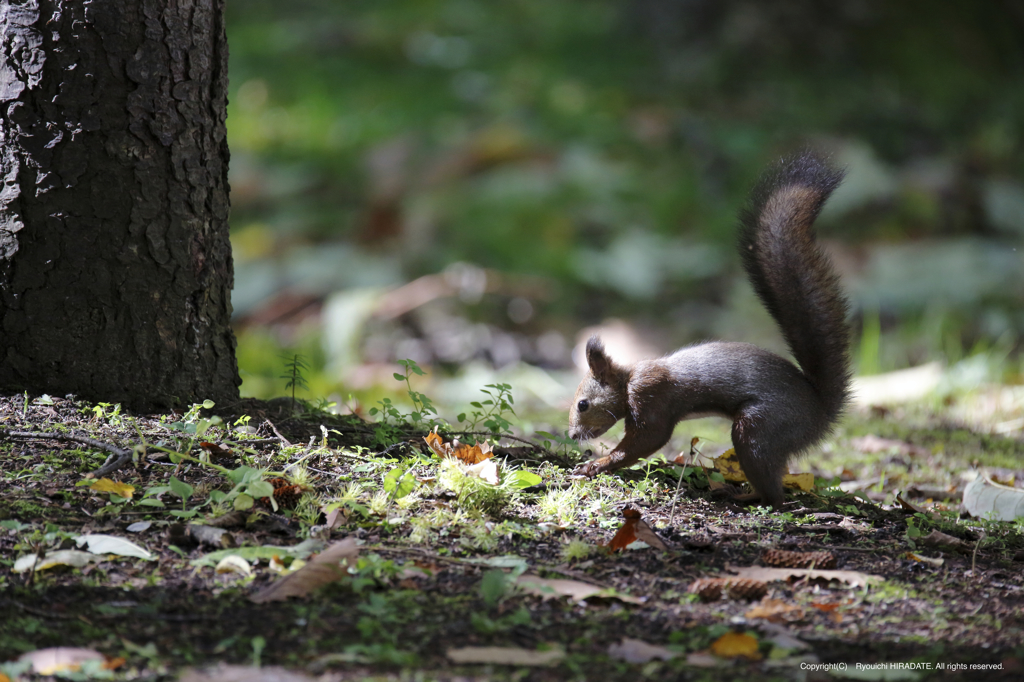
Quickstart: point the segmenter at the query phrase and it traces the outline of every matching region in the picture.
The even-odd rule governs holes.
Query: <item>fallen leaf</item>
[[[764,635],[764,639],[771,643],[774,649],[779,649],[787,651],[800,651],[810,649],[810,645],[799,639],[783,626],[771,622],[759,624],[759,629]]]
[[[340,507],[330,511],[326,514],[325,525],[326,529],[333,530],[341,527],[346,520],[344,508]]]
[[[641,604],[641,599],[619,594],[615,591],[584,582],[566,579],[545,579],[533,574],[523,574],[517,578],[516,584],[527,593],[539,596],[545,600],[558,597],[569,597],[575,601],[580,602],[592,597],[607,598],[613,598],[628,603]]]
[[[730,448],[714,460],[715,467],[727,482],[736,483],[748,482],[748,479],[741,466],[734,449]],[[805,492],[814,491],[814,476],[810,473],[791,474],[787,472],[783,478],[784,486],[798,489]]]
[[[637,524],[641,518],[641,513],[633,507],[627,507],[623,509],[622,513],[625,520],[611,540],[609,542],[607,546],[613,552],[622,550],[637,540],[636,531]]]
[[[178,682],[315,682],[325,678],[316,677],[274,666],[256,667],[222,664],[203,670],[186,670]]]
[[[430,449],[439,457],[444,457],[448,455],[448,450],[442,438],[435,431],[427,434],[424,439]]]
[[[920,543],[925,546],[941,550],[960,552],[965,554],[973,552],[974,545],[955,537],[941,532],[937,530],[933,530],[929,535],[919,539]]]
[[[251,602],[262,603],[273,601],[282,601],[293,596],[305,596],[327,584],[348,576],[348,568],[354,566],[358,553],[358,546],[354,538],[348,538],[330,546],[311,560],[300,569],[287,575],[250,597]]]
[[[739,568],[727,565],[726,569],[737,574],[737,577],[767,582],[778,581],[787,581],[793,578],[812,578],[820,580],[837,580],[846,583],[855,588],[866,588],[870,583],[882,581],[881,577],[868,574],[857,571],[782,568],[750,567]]]
[[[862,452],[869,454],[890,451],[895,451],[902,455],[913,457],[927,457],[931,455],[930,451],[926,448],[903,441],[884,438],[870,434],[850,440],[851,445]]]
[[[97,492],[114,493],[125,499],[132,499],[135,490],[134,486],[124,483],[114,481],[108,478],[102,478],[89,485],[90,489]]]
[[[907,552],[906,555],[911,560],[927,564],[936,568],[940,567],[944,564],[944,560],[941,558],[934,558],[926,557],[920,554],[912,552]]]
[[[89,551],[98,555],[105,555],[112,554],[122,556],[134,557],[149,560],[157,558],[152,553],[136,544],[120,537],[102,534],[89,534],[76,538],[76,544],[80,547],[86,545]]]
[[[206,451],[211,457],[230,457],[234,456],[234,452],[231,449],[220,444],[204,441],[200,443],[200,447]]]
[[[460,664],[485,664],[527,666],[548,666],[555,665],[565,657],[565,651],[557,647],[545,650],[535,650],[513,647],[464,647],[448,649],[446,654],[453,663]]]
[[[669,548],[666,542],[641,518],[636,525],[635,533],[637,539],[658,550],[667,551]]]
[[[66,647],[54,647],[27,652],[18,658],[19,662],[30,662],[34,673],[42,675],[52,675],[63,672],[70,672],[79,670],[84,662],[91,661],[104,661],[104,656],[100,653],[90,649]]]
[[[258,546],[238,547],[211,552],[191,561],[190,564],[195,567],[214,567],[224,557],[230,555],[237,555],[251,562],[261,559],[269,560],[276,555],[289,556],[298,559],[306,558],[315,553],[323,551],[326,546],[323,541],[315,539],[308,539],[298,544],[290,547],[275,546]]]
[[[746,482],[747,478],[742,469],[734,449],[730,448],[714,460],[715,467],[725,480],[731,482]]]
[[[736,658],[741,657],[750,660],[760,660],[762,656],[758,650],[758,640],[750,635],[743,633],[727,632],[712,643],[710,649],[713,654],[721,658]]]
[[[622,513],[625,520],[606,547],[613,552],[620,551],[639,540],[656,549],[664,551],[668,549],[667,543],[661,538],[656,533],[643,519],[640,511],[634,507],[628,506],[623,509]]]
[[[788,488],[795,489],[805,492],[810,492],[814,490],[814,474],[807,472],[796,474],[785,473],[783,477],[783,485]]]
[[[488,443],[460,444],[456,439],[449,443],[445,443],[435,430],[423,438],[432,451],[440,457],[452,457],[471,465],[476,464],[493,457],[493,447]]]
[[[745,617],[751,619],[757,618],[777,623],[780,622],[793,622],[801,619],[804,613],[802,608],[795,604],[791,604],[779,599],[763,599],[746,612]]]
[[[686,662],[688,666],[700,668],[716,668],[721,667],[726,664],[720,659],[707,652],[694,652],[687,655]]]
[[[641,640],[629,638],[623,638],[620,643],[610,645],[608,652],[610,657],[636,664],[645,663],[655,659],[668,660],[679,655],[678,653],[663,647],[650,644]]]
[[[215,568],[215,572],[219,574],[234,573],[247,577],[252,575],[252,569],[250,563],[237,555],[229,555],[222,558]]]
[[[1002,486],[982,476],[978,476],[965,487],[963,497],[963,506],[971,515],[977,518],[989,518],[993,520],[1011,521],[1024,516],[1024,490]]]
[[[76,550],[59,550],[54,552],[49,552],[41,558],[34,554],[30,554],[20,557],[13,566],[12,571],[16,573],[21,573],[30,570],[40,571],[59,566],[68,566],[74,568],[81,568],[91,563],[100,561],[104,558],[93,553]]]
[[[499,481],[497,466],[493,459],[487,459],[465,469],[465,475],[475,477],[493,485],[498,485]]]
[[[902,491],[897,494],[895,500],[904,511],[908,511],[912,513],[927,513],[925,510],[911,503],[904,498]]]

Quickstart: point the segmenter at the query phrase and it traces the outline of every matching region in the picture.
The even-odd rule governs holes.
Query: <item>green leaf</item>
[[[406,376],[399,373],[394,373],[393,376],[397,381],[404,381],[406,378]]]
[[[511,582],[509,574],[500,569],[492,569],[483,574],[480,586],[480,594],[485,603],[489,606],[494,606],[505,596],[508,591]]]
[[[406,475],[408,470],[403,467],[398,467],[388,472],[384,477],[383,486],[385,491],[393,494],[394,499],[400,499],[411,493],[415,488],[417,483],[414,477],[410,475]]]
[[[161,508],[165,507],[164,503],[160,500],[155,498],[148,498],[140,500],[137,504],[144,506],[149,506]]]
[[[194,488],[190,485],[172,476],[169,481],[169,485],[171,492],[186,502],[190,498],[194,491]]]
[[[227,473],[228,478],[235,484],[239,484],[254,480],[259,480],[261,476],[260,472],[256,469],[246,466],[242,466]]]
[[[508,475],[505,479],[508,484],[517,488],[524,488],[540,484],[543,479],[538,474],[525,470],[517,470]]]
[[[249,494],[242,493],[235,498],[233,504],[233,509],[239,511],[244,511],[253,507],[255,501]]]
[[[255,481],[248,484],[246,488],[246,493],[255,498],[269,497],[273,496],[274,488],[272,484],[266,481]]]

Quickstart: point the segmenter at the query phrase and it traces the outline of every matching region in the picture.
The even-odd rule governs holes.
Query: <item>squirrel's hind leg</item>
[[[756,495],[764,502],[778,509],[784,504],[783,476],[788,470],[787,463],[788,457],[793,451],[790,447],[790,438],[767,417],[755,409],[747,408],[733,421],[732,434],[733,446],[741,466]],[[746,495],[747,500],[754,499]]]

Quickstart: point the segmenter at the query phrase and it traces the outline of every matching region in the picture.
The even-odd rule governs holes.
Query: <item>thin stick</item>
[[[9,438],[46,439],[80,443],[112,453],[100,468],[86,475],[89,477],[100,478],[120,469],[131,459],[132,451],[123,449],[108,443],[84,436],[47,432],[7,431],[0,428],[0,434]]]

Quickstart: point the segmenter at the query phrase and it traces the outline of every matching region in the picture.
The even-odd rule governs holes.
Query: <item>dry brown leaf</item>
[[[435,431],[427,434],[424,439],[430,449],[439,457],[446,457],[449,453],[443,440]]]
[[[230,457],[234,456],[234,452],[231,449],[220,444],[204,441],[200,443],[200,447],[208,453],[211,458],[216,457]]]
[[[668,545],[643,519],[640,511],[634,507],[628,506],[623,509],[622,513],[625,520],[607,545],[608,549],[613,552],[620,551],[638,540],[656,549],[664,551],[668,549]]]
[[[653,645],[638,639],[624,638],[619,643],[610,645],[608,652],[610,657],[635,664],[646,663],[654,659],[667,660],[675,657],[679,654],[664,647]]]
[[[750,660],[760,660],[762,656],[758,650],[758,640],[750,635],[743,633],[728,632],[713,642],[710,649],[713,654],[721,658],[734,658],[741,657]]]
[[[636,541],[637,537],[636,532],[637,525],[641,518],[641,513],[633,507],[627,507],[623,509],[622,513],[625,520],[607,546],[609,550],[613,552],[620,551],[630,544]]]
[[[913,513],[928,513],[923,509],[915,505],[904,498],[901,490],[896,496],[896,501],[903,510]]]
[[[493,447],[488,443],[460,444],[457,439],[447,444],[436,431],[428,434],[424,439],[430,449],[439,457],[453,457],[464,463],[472,465],[477,464],[493,457]]]
[[[476,464],[493,457],[493,447],[488,443],[475,443],[471,446],[466,444],[458,444],[456,441],[452,456],[467,464]]]
[[[931,455],[930,451],[926,448],[903,441],[884,438],[871,434],[852,439],[850,442],[853,447],[865,453],[876,453],[895,449],[899,454],[913,457],[927,457]]]
[[[272,666],[258,667],[222,664],[203,670],[186,670],[182,675],[179,682],[323,682],[323,677],[314,677],[303,673],[290,671],[284,668]]]
[[[754,567],[744,567],[740,568],[727,565],[726,570],[736,573],[738,577],[767,582],[778,581],[787,581],[793,578],[812,578],[822,580],[837,580],[846,583],[855,588],[866,588],[870,583],[881,581],[881,577],[868,574],[857,571],[780,568]]]
[[[973,550],[973,545],[953,536],[934,530],[919,541],[922,545],[942,550],[964,553],[971,553]]]
[[[293,596],[304,596],[329,583],[334,582],[348,575],[347,568],[354,566],[358,553],[358,547],[355,538],[347,538],[331,545],[300,569],[284,577],[249,598],[255,603],[263,603],[271,601],[282,601]]]
[[[453,663],[460,664],[487,664],[525,666],[550,666],[559,663],[565,656],[565,652],[560,648],[553,648],[546,650],[535,650],[513,647],[464,647],[448,649],[446,654]]]
[[[523,574],[517,578],[516,584],[527,593],[539,596],[544,600],[559,597],[569,597],[578,602],[593,597],[602,597],[613,598],[628,603],[642,603],[639,599],[625,595],[619,594],[601,587],[585,582],[566,579],[548,579],[532,574]]]
[[[795,604],[790,604],[783,600],[773,599],[764,599],[746,612],[745,616],[750,619],[758,618],[777,623],[798,621],[803,618],[804,613],[802,608]]]

